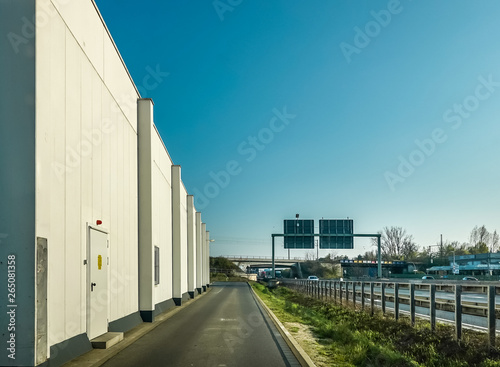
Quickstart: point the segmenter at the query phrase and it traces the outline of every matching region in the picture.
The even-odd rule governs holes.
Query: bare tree
[[[338,252],[336,251],[330,251],[328,255],[330,256],[330,258],[332,261],[338,257]]]
[[[491,235],[488,231],[484,225],[480,226],[482,227],[475,226],[471,232],[470,237],[470,244],[473,246],[477,246],[481,244],[486,244],[487,246],[490,242]]]
[[[469,252],[472,254],[479,254],[488,253],[489,251],[489,249],[487,245],[483,242],[480,242],[474,246],[469,248]]]
[[[309,261],[316,260],[316,257],[314,251],[307,251],[305,254],[305,260]]]
[[[408,260],[415,259],[418,255],[418,246],[413,242],[412,237],[413,236],[409,236],[408,240],[404,241],[403,247],[401,253],[403,259]]]
[[[406,233],[406,231],[401,227],[384,227],[383,231],[379,232],[381,235],[381,248],[383,257],[387,259],[400,259],[417,256],[418,248],[414,241],[412,236]],[[372,241],[376,247],[376,238]]]
[[[500,237],[497,232],[496,229],[491,236],[491,252],[495,252],[498,251],[500,242]]]
[[[455,253],[457,255],[465,255],[470,254],[469,250],[470,246],[468,243],[465,242],[461,244],[456,248]]]
[[[374,250],[370,251],[366,251],[364,255],[363,254],[363,259],[368,260],[377,260],[377,252]]]

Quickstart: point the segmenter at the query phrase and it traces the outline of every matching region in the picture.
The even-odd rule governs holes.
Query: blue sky
[[[491,231],[500,229],[500,165],[500,29],[498,1],[361,1],[277,0],[163,1],[95,0],[131,74],[144,96],[155,100],[155,122],[175,164],[182,165],[182,177],[187,190],[194,195],[213,239],[211,255],[270,255],[271,233],[282,233],[283,219],[294,219],[296,212],[304,219],[337,218],[353,218],[356,233],[374,233],[386,226],[402,226],[421,247],[435,244],[443,233],[443,240],[467,241],[472,227],[484,224]],[[353,256],[371,249],[368,241],[358,239],[353,250],[336,250],[337,254]],[[151,88],[141,83],[152,70],[162,73],[161,82]],[[287,252],[278,245],[277,256],[287,256]],[[302,256],[304,251],[292,251],[292,256]]]

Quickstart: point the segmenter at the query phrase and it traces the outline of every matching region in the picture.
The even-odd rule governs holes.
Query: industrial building
[[[433,266],[427,269],[427,273],[439,276],[478,276],[483,278],[481,279],[492,279],[497,280],[500,275],[500,253],[484,253],[482,254],[475,254],[451,256],[448,257],[449,265],[441,266]]]
[[[173,163],[153,120],[153,101],[141,97],[100,14],[94,1],[44,0],[0,1],[0,5],[0,227],[0,334],[2,341],[0,366],[57,366],[91,349],[91,340],[108,332],[124,332],[143,322],[151,322],[158,314],[203,292],[209,284],[209,232],[182,181],[180,166]]]
[[[378,262],[374,260],[354,259],[345,259],[339,261],[342,269],[342,273],[344,277],[352,278],[359,277],[368,277],[373,278],[377,277],[378,267]],[[382,269],[382,277],[389,277],[392,275],[397,275],[412,272],[415,268],[414,264],[412,268],[412,266],[404,261],[382,261],[381,265]]]

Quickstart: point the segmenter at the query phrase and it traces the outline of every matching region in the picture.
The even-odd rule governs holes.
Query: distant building
[[[342,268],[342,273],[344,277],[377,277],[378,265],[378,261],[358,259],[352,260],[344,259],[346,260],[340,260],[340,264]],[[403,274],[413,270],[408,268],[411,265],[403,261],[382,261],[382,277],[388,277],[392,274]]]
[[[450,264],[449,266],[434,266],[427,269],[427,273],[441,275],[450,275],[457,274],[461,275],[484,276],[500,275],[500,253],[485,253],[483,254],[455,256],[448,256]]]

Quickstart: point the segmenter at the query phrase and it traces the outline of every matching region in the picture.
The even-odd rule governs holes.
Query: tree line
[[[446,262],[448,256],[456,256],[472,254],[479,254],[493,252],[500,252],[500,237],[496,230],[490,233],[484,225],[482,226],[475,226],[471,231],[468,242],[451,241],[447,240],[443,242],[440,241],[435,245],[419,247],[414,240],[412,235],[408,234],[406,230],[401,227],[384,227],[382,231],[378,231],[381,235],[381,245],[382,259],[386,261],[402,260],[407,261],[419,261],[428,260],[434,258],[437,260],[442,259]],[[358,259],[377,260],[377,240],[373,239],[372,244],[375,248],[374,250],[365,252],[365,255],[358,255]]]

